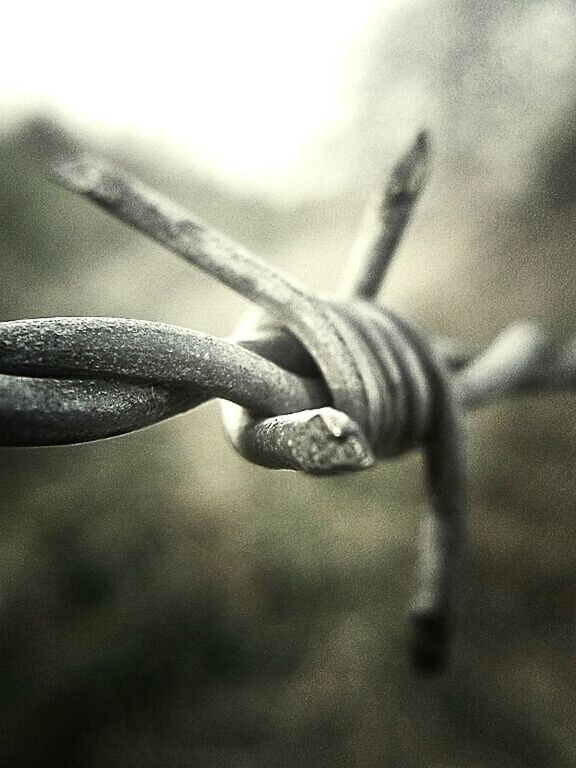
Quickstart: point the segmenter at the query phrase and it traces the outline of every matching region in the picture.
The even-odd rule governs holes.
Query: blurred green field
[[[470,418],[471,532],[463,608],[450,669],[441,678],[419,679],[411,672],[406,653],[404,615],[410,590],[421,489],[421,467],[417,454],[358,476],[318,480],[243,464],[224,441],[215,404],[127,437],[63,448],[1,450],[2,502],[0,552],[0,766],[240,767],[299,766],[489,768],[576,766],[574,695],[576,480],[576,398],[557,395],[508,402]],[[558,333],[572,333],[574,192],[540,196],[555,174],[543,163],[522,195],[493,197],[481,172],[462,178],[440,149],[437,171],[392,272],[389,299],[440,332],[484,343],[508,321],[523,316],[546,318]],[[29,158],[32,138],[23,134],[0,143],[0,319],[71,314],[136,317],[186,325],[222,335],[230,332],[247,303],[45,179]],[[195,174],[181,159],[117,146],[107,152],[261,254],[319,287],[345,259],[364,205],[363,190],[288,207],[234,194]]]

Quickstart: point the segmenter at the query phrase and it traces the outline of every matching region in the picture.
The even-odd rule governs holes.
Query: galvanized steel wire
[[[261,307],[265,313],[254,327],[228,340],[165,324],[114,318],[41,318],[0,323],[0,445],[35,446],[89,441],[133,431],[196,407],[212,398],[221,398],[224,422],[232,444],[245,458],[263,466],[323,474],[366,469],[379,460],[421,447],[425,455],[427,496],[420,535],[415,592],[411,607],[412,655],[416,668],[426,671],[442,669],[446,663],[466,536],[466,464],[464,412],[500,397],[537,390],[572,389],[576,386],[576,344],[558,344],[536,324],[520,323],[510,327],[482,354],[473,355],[454,343],[435,339],[401,314],[375,302],[386,271],[429,173],[429,140],[424,132],[392,171],[380,203],[371,241],[352,262],[336,298],[319,298],[168,199],[119,170],[88,155],[59,160],[51,170],[59,182],[150,237]]]

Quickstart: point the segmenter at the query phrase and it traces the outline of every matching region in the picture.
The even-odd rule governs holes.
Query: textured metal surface
[[[419,541],[415,592],[411,607],[413,662],[420,671],[440,670],[446,664],[466,534],[465,411],[513,394],[576,388],[576,343],[564,345],[551,339],[537,324],[521,323],[506,329],[485,352],[475,353],[453,340],[435,340],[398,313],[376,303],[375,297],[428,174],[429,140],[424,133],[393,170],[382,197],[375,226],[363,250],[356,253],[339,293],[341,300],[316,297],[266,263],[201,222],[184,209],[120,171],[87,155],[59,161],[52,172],[61,183],[160,243],[263,308],[265,312],[253,328],[245,328],[230,340],[158,323],[108,318],[48,318],[0,323],[0,445],[45,445],[93,440],[138,429],[197,406],[211,398],[221,398],[223,418],[231,443],[247,459],[268,468],[293,469],[319,475],[367,469],[379,460],[417,448],[424,450],[427,497]]]

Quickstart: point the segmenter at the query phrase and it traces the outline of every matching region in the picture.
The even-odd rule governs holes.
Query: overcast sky
[[[318,139],[345,126],[358,82],[363,74],[363,50],[382,10],[409,4],[409,0],[295,0],[283,4],[262,0],[205,0],[185,3],[168,0],[152,4],[131,0],[103,0],[89,4],[60,0],[49,2],[10,2],[3,9],[3,33],[0,49],[0,90],[4,119],[12,119],[23,107],[40,106],[116,137],[129,130],[185,149],[193,159],[226,179],[257,188],[272,182],[281,185],[296,177],[309,149]]]

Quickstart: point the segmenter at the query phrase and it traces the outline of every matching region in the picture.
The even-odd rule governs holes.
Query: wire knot
[[[336,302],[315,298],[306,340],[297,341],[288,329],[282,327],[266,315],[236,341],[296,373],[321,377],[330,396],[330,405],[350,420],[348,435],[357,435],[361,432],[375,458],[397,456],[423,443],[433,421],[432,414],[438,380],[445,381],[444,364],[422,331],[395,311],[361,299]],[[254,427],[254,419],[245,413],[239,427],[237,419],[226,418],[233,443],[245,458],[270,467],[270,459],[260,450],[252,452],[250,440],[237,432]],[[327,327],[333,336],[332,354],[322,355],[322,346],[313,331],[318,326],[325,340]],[[343,367],[354,374],[348,377],[348,388],[343,389],[340,384]],[[323,463],[315,471],[320,472],[331,470]],[[337,464],[334,471],[343,469]]]

